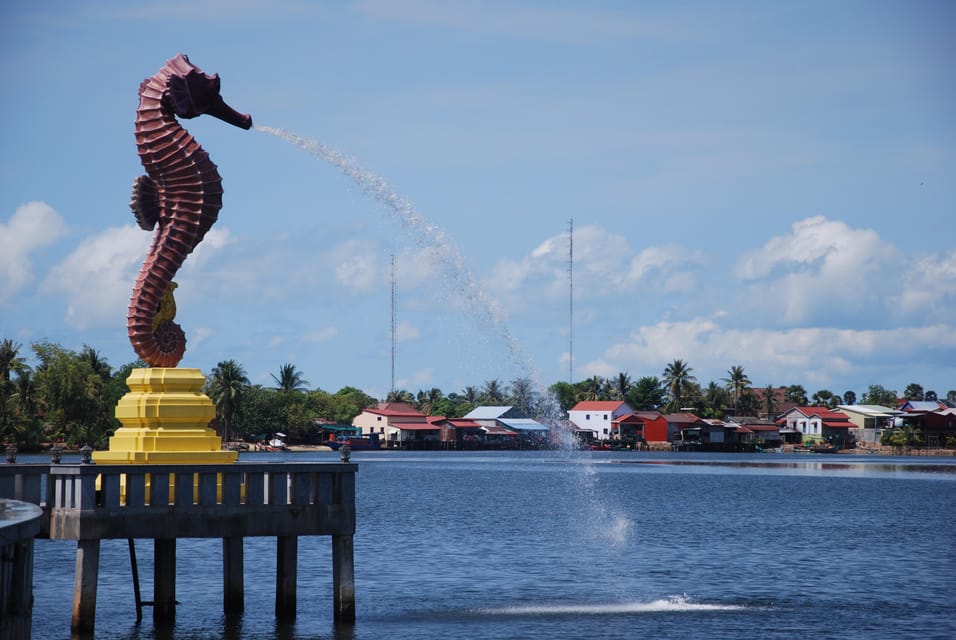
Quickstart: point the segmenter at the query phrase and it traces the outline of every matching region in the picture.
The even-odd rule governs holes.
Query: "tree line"
[[[635,410],[690,411],[704,418],[722,418],[728,415],[775,415],[779,403],[832,407],[857,403],[857,394],[850,389],[841,395],[822,388],[809,396],[801,384],[755,389],[741,364],[732,365],[724,378],[701,385],[687,362],[676,358],[657,376],[632,377],[623,371],[612,378],[594,376],[578,382],[557,382],[542,391],[528,378],[519,378],[507,383],[494,379],[447,394],[436,388],[416,391],[394,390],[384,400],[410,404],[423,414],[462,417],[479,405],[514,406],[521,414],[545,420],[562,419],[577,402],[593,400],[622,400]],[[95,349],[85,344],[78,352],[42,339],[30,345],[35,365],[29,365],[22,345],[6,338],[0,342],[0,438],[25,450],[37,449],[49,442],[61,442],[70,447],[85,444],[104,449],[120,423],[113,417],[116,404],[127,391],[126,380],[133,368],[147,366],[140,359],[113,369]],[[207,377],[203,390],[214,402],[217,412],[213,427],[224,440],[266,438],[277,432],[287,433],[291,442],[315,441],[319,433],[316,420],[348,425],[363,410],[379,401],[356,387],[346,386],[333,393],[309,387],[308,382],[294,364],[284,363],[271,377],[275,386],[252,384],[240,363],[228,359],[216,365]],[[896,407],[898,393],[876,384],[862,394],[861,403]],[[912,382],[901,397],[914,400],[937,400],[937,393]],[[956,404],[956,390],[949,390],[945,398]]]

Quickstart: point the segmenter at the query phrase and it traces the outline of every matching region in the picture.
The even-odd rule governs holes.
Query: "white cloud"
[[[332,325],[314,330],[301,336],[301,340],[303,343],[316,344],[328,341],[338,335],[338,329]]]
[[[43,202],[31,202],[17,208],[7,224],[0,223],[0,305],[18,293],[34,278],[31,254],[38,249],[50,245],[66,233],[66,228],[62,218],[51,206]]]
[[[396,340],[399,342],[403,342],[417,339],[421,336],[421,332],[417,326],[407,322],[401,322],[396,325]]]
[[[782,324],[805,324],[837,319],[858,319],[867,314],[887,314],[892,311],[901,286],[900,275],[903,263],[901,254],[891,245],[882,241],[875,231],[867,229],[853,229],[843,222],[816,216],[793,223],[791,233],[771,238],[762,248],[745,253],[737,262],[735,270],[738,278],[751,283],[742,302],[751,312],[774,318]]]
[[[85,240],[62,261],[51,269],[41,286],[43,292],[64,295],[67,307],[64,319],[67,325],[75,329],[84,330],[124,321],[136,273],[146,254],[149,242],[137,227],[131,225],[108,229],[99,235]]]
[[[396,388],[401,389],[410,389],[419,388],[430,385],[434,377],[434,369],[430,367],[416,371],[409,376],[396,379],[395,384]]]
[[[944,359],[956,349],[956,326],[943,324],[885,329],[794,328],[783,330],[760,329],[746,330],[726,327],[711,319],[697,318],[682,322],[663,322],[635,329],[627,340],[612,345],[598,358],[584,365],[581,369],[588,375],[606,375],[620,371],[640,372],[639,375],[660,375],[667,363],[680,357],[692,366],[699,382],[720,378],[732,363],[743,363],[755,384],[782,384],[791,381],[815,381],[824,385],[830,380],[858,377],[877,359],[885,363],[918,361],[934,354]]]
[[[188,341],[188,348],[194,350],[198,349],[199,346],[209,338],[216,334],[215,330],[209,327],[197,327],[192,329],[187,337]]]
[[[930,321],[944,321],[951,322],[956,320],[956,248],[945,252],[919,258],[914,261],[905,276],[905,286],[900,299],[900,308],[903,313],[928,319]]]
[[[336,282],[353,293],[362,293],[370,291],[383,284],[384,271],[380,262],[378,246],[361,240],[351,240],[334,248],[329,254],[327,262],[334,272]]]
[[[626,294],[639,286],[644,290],[671,293],[692,290],[696,284],[697,274],[704,262],[703,254],[674,244],[647,247],[636,253],[623,236],[609,232],[604,228],[592,225],[575,229],[573,254],[575,298],[580,301],[600,297]],[[549,299],[559,299],[568,296],[570,250],[568,234],[560,234],[547,239],[532,250],[529,255],[517,260],[503,259],[496,264],[487,280],[489,289],[508,299],[511,305],[532,304],[537,300],[528,292],[539,292]]]
[[[208,232],[183,264],[182,271],[189,271],[198,269],[207,264],[226,247],[235,243],[236,239],[232,235],[228,228],[224,227],[217,227],[212,229]]]

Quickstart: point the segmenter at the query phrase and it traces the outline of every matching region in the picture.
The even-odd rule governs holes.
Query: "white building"
[[[631,408],[624,401],[584,401],[578,403],[568,411],[569,421],[580,431],[591,431],[595,440],[609,440],[612,432],[612,422],[618,418],[633,412]]]

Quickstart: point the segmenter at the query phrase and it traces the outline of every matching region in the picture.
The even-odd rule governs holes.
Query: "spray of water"
[[[395,216],[404,229],[411,232],[419,245],[428,249],[438,268],[452,280],[471,314],[500,337],[504,343],[512,361],[522,374],[530,377],[537,388],[541,388],[540,381],[529,359],[508,328],[505,314],[496,301],[490,298],[470,273],[459,250],[444,231],[421,216],[408,200],[393,191],[385,179],[365,169],[339,152],[314,139],[306,138],[276,127],[255,125],[255,129],[282,139],[329,163],[354,181],[362,191],[383,206]]]
[[[521,375],[528,377],[538,392],[541,416],[556,419],[560,416],[556,401],[543,385],[535,369],[519,344],[508,329],[504,313],[495,300],[491,299],[472,276],[455,244],[444,231],[421,216],[409,201],[394,192],[385,179],[363,168],[359,164],[317,140],[303,137],[277,127],[255,125],[255,129],[282,139],[337,168],[356,183],[363,192],[385,207],[414,238],[421,247],[428,249],[440,271],[450,278],[456,290],[462,297],[471,315],[499,336],[507,347],[511,360]],[[589,512],[583,520],[591,531],[596,533],[612,548],[621,546],[626,542],[631,528],[631,521],[600,497],[594,488],[595,470],[587,456],[578,457],[578,443],[569,431],[559,428],[556,432],[558,449],[569,459],[570,466],[579,477],[579,503],[586,506]]]

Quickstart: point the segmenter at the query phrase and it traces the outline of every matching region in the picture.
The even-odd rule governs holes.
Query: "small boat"
[[[268,446],[274,450],[284,450],[287,446],[284,439],[287,437],[286,434],[277,432],[272,439],[267,442]]]
[[[352,451],[369,450],[378,450],[382,448],[377,434],[373,434],[371,437],[349,436],[340,436],[324,443],[334,451],[347,444]]]
[[[837,445],[829,444],[818,444],[810,448],[813,453],[838,453],[840,449]]]

